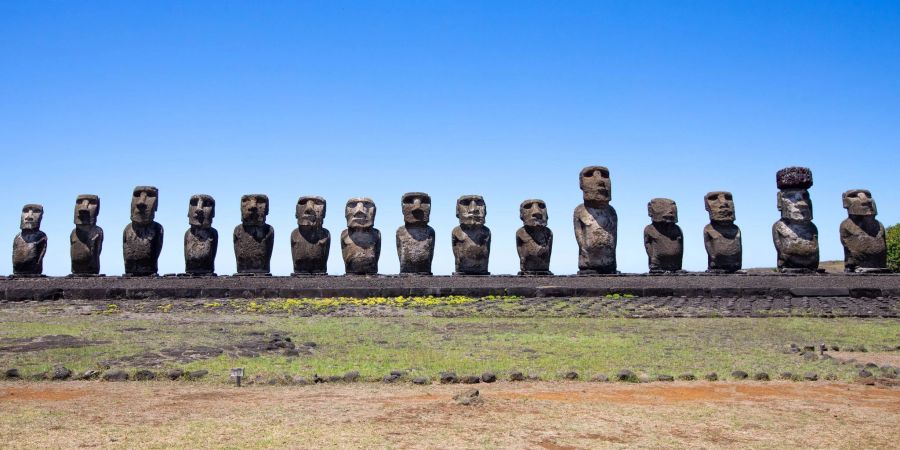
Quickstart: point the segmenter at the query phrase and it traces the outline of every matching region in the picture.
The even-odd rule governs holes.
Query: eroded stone
[[[291,233],[291,246],[294,274],[326,274],[331,239],[330,232],[323,227],[327,204],[324,198],[316,196],[302,196],[297,200],[295,216],[299,226]]]
[[[435,230],[429,226],[431,206],[431,199],[428,194],[419,192],[412,192],[402,195],[401,204],[405,224],[396,230],[396,242],[401,274],[432,275],[431,267],[434,255],[435,237]]]
[[[215,273],[215,258],[217,253],[218,237],[217,229],[212,228],[212,222],[215,215],[215,201],[210,195],[198,194],[191,196],[189,201],[188,216],[190,227],[185,233],[184,242],[185,272],[193,275],[209,275]]]
[[[840,225],[840,239],[844,250],[845,272],[887,272],[887,249],[885,233],[885,229],[882,223],[875,219],[877,212],[877,207],[870,191],[862,189],[854,189],[843,192],[842,199],[843,207],[848,211],[848,217]]]
[[[233,234],[234,249],[237,265],[237,271],[238,275],[265,274],[270,274],[270,264],[274,243],[274,228],[265,222],[269,211],[269,200],[267,195],[261,194],[248,194],[241,197],[241,224],[235,227]]]
[[[580,187],[583,192],[583,203],[576,208],[573,216],[574,230],[579,249],[579,274],[583,275],[616,273],[616,252],[618,219],[615,209],[610,205],[611,197],[611,182],[608,168],[601,166],[590,166],[585,168],[580,172],[579,181]]]
[[[12,261],[13,259],[13,271],[14,275],[34,276],[41,275],[43,271],[43,259],[46,252],[47,242],[47,236],[40,228],[44,210],[40,204],[26,204],[21,210],[20,231],[14,239]]]
[[[740,229],[734,222],[736,217],[733,197],[730,192],[717,191],[707,193],[705,197],[705,208],[709,215],[710,223],[705,226],[703,232],[704,243],[708,258],[708,271],[728,273],[742,270],[742,242]]]
[[[520,263],[520,270],[519,275],[552,275],[549,269],[553,240],[553,233],[547,226],[548,216],[546,204],[542,199],[530,199],[522,202],[519,211],[523,226],[516,231],[516,245]]]
[[[490,254],[491,234],[490,229],[484,225],[486,216],[486,205],[483,198],[477,195],[464,195],[458,199],[456,207],[456,214],[460,224],[452,230],[452,246],[455,262],[455,270],[454,275],[489,275],[488,267]]]
[[[651,273],[681,271],[684,250],[683,243],[683,232],[677,224],[678,219],[676,203],[670,199],[660,198],[654,198],[648,204],[648,213],[651,219],[652,223],[644,228],[644,245],[649,259],[649,269]]]
[[[379,230],[373,227],[377,210],[374,201],[369,198],[350,198],[345,205],[345,217],[347,221],[347,228],[341,232],[341,243],[342,255],[345,265],[346,274],[360,275],[377,274],[381,247],[381,235]]]
[[[100,209],[100,199],[97,195],[84,194],[77,196],[74,211],[74,221],[75,227],[70,236],[71,271],[73,275],[97,275],[100,271],[100,257],[104,236],[102,228],[96,225]]]
[[[780,272],[813,272],[818,270],[819,258],[818,231],[813,221],[812,204],[808,189],[813,183],[811,171],[807,168],[801,167],[789,167],[779,171],[776,175],[777,185],[780,190],[777,197],[778,209],[781,213],[781,219],[774,224],[772,228],[773,239],[778,256],[777,265]]]

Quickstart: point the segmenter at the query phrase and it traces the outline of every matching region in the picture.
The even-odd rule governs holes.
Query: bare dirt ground
[[[454,403],[452,396],[468,388],[460,385],[327,384],[302,387],[230,387],[161,382],[123,384],[94,382],[38,383],[0,382],[0,440],[6,448],[176,448],[517,448],[570,449],[624,447],[661,448],[895,448],[900,439],[900,388],[840,383],[772,382],[711,382],[633,384],[619,383],[543,382],[478,384],[484,403],[467,407]]]

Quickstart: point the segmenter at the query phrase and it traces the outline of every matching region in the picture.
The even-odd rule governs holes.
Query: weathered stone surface
[[[490,253],[491,235],[490,229],[484,225],[486,216],[486,205],[483,198],[477,195],[463,195],[458,199],[456,207],[456,214],[460,224],[452,230],[452,245],[455,261],[455,270],[454,275],[489,275],[488,267]]]
[[[708,192],[705,197],[705,208],[709,215],[710,223],[705,226],[703,231],[704,243],[708,258],[708,271],[728,273],[737,271],[742,268],[742,242],[740,229],[734,222],[736,217],[732,193],[723,191]]]
[[[52,380],[66,380],[72,375],[72,371],[64,366],[59,364],[55,364],[52,368],[49,373],[49,378]]]
[[[401,199],[401,205],[403,213],[404,225],[398,228],[396,232],[396,242],[401,274],[432,275],[431,268],[434,254],[435,238],[435,230],[429,226],[431,206],[431,199],[428,194],[419,192],[411,192],[403,195]]]
[[[492,372],[486,372],[481,375],[481,381],[485,383],[492,383],[496,381],[497,379],[496,374]]]
[[[377,210],[373,199],[360,197],[349,199],[345,206],[345,217],[347,221],[347,228],[341,232],[341,247],[346,273],[357,275],[377,274],[381,247],[381,232],[373,226]]]
[[[676,203],[670,199],[660,198],[654,198],[648,204],[648,213],[651,218],[652,223],[644,228],[644,245],[648,256],[650,273],[656,273],[681,271],[684,250],[682,230],[677,225],[678,217]]]
[[[439,375],[439,380],[441,384],[451,384],[458,383],[459,379],[455,372],[441,372]]]
[[[583,275],[616,273],[616,252],[618,219],[615,209],[610,205],[611,197],[611,184],[608,168],[600,166],[589,166],[581,170],[579,179],[580,187],[583,192],[584,203],[575,208],[573,218],[574,230],[579,249],[579,258],[578,262],[579,274]]]
[[[21,232],[14,238],[12,259],[13,263],[13,274],[18,275],[41,275],[43,271],[43,258],[46,252],[47,242],[47,236],[40,228],[44,210],[42,206],[37,204],[27,204],[22,208],[20,224]]]
[[[70,236],[71,271],[73,275],[97,275],[100,271],[100,257],[104,236],[102,228],[96,225],[100,209],[100,199],[97,195],[84,194],[77,196],[74,210],[74,221],[75,227]]]
[[[298,199],[295,215],[299,226],[291,233],[291,246],[294,274],[326,274],[331,239],[330,232],[323,227],[327,204],[324,198],[316,196],[302,196]]]
[[[111,369],[113,370],[108,370],[102,374],[102,381],[116,382],[127,381],[129,378],[129,374],[123,370],[117,369]]]
[[[844,192],[842,196],[843,206],[848,211],[848,217],[840,225],[840,239],[844,249],[845,272],[887,272],[887,250],[884,226],[875,218],[877,214],[877,208],[870,191],[861,189],[855,189]]]
[[[269,209],[269,198],[263,194],[248,194],[241,197],[241,224],[235,227],[233,234],[234,248],[238,274],[270,274],[270,264],[274,243],[274,228],[265,222]]]
[[[519,275],[552,275],[549,269],[553,240],[553,233],[547,226],[548,216],[546,204],[542,199],[530,199],[522,202],[519,209],[523,226],[516,231],[516,245],[520,263],[520,270]]]
[[[195,275],[202,275],[215,274],[215,258],[217,253],[218,239],[217,229],[212,228],[212,222],[215,215],[215,201],[210,195],[198,194],[191,196],[189,201],[188,216],[190,227],[185,233],[184,240],[185,273]]]
[[[469,389],[467,390],[455,395],[453,398],[456,403],[461,405],[468,406],[480,405],[483,401],[480,397],[478,389]]]
[[[819,258],[818,231],[813,221],[812,204],[808,190],[812,185],[812,174],[808,168],[798,167],[789,167],[779,171],[776,175],[777,185],[780,190],[777,197],[778,209],[783,217],[772,226],[773,239],[778,256],[777,263],[778,269],[783,272],[813,272],[818,270]]]
[[[135,276],[143,276],[156,275],[158,271],[158,259],[162,248],[164,235],[162,226],[154,220],[158,205],[158,188],[150,186],[139,186],[134,189],[131,204],[131,222],[125,228],[123,234],[123,251],[126,275]]]

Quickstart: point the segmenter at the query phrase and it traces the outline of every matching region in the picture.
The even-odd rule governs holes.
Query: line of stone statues
[[[816,272],[819,266],[818,230],[812,220],[812,206],[808,190],[813,183],[810,169],[790,166],[777,172],[777,205],[782,217],[771,228],[777,255],[777,268],[783,272]],[[579,173],[584,202],[574,210],[573,225],[579,249],[578,264],[580,275],[616,273],[617,214],[611,203],[611,182],[608,168],[600,166],[588,166]],[[843,193],[843,205],[849,217],[840,224],[840,237],[845,253],[846,272],[887,272],[885,230],[875,218],[877,210],[869,190],[855,189]],[[140,185],[134,189],[131,204],[131,221],[123,232],[123,252],[126,276],[155,276],[163,242],[163,227],[154,220],[158,204],[158,188]],[[239,275],[269,274],[274,241],[274,228],[265,221],[270,208],[267,195],[253,194],[241,197],[241,223],[233,231],[233,246]],[[401,274],[431,275],[436,232],[428,225],[432,201],[427,193],[411,192],[401,196],[404,223],[395,234]],[[481,195],[464,195],[458,199],[455,212],[460,224],[452,230],[452,247],[455,260],[455,275],[487,275],[492,233],[485,225],[486,205]],[[302,196],[295,205],[298,227],[292,231],[290,240],[295,275],[326,274],[331,235],[323,226],[327,202],[320,196]],[[735,223],[735,211],[732,193],[722,191],[708,193],[704,199],[710,222],[703,230],[709,272],[730,273],[742,270],[741,231]],[[352,198],[345,204],[346,229],[341,232],[340,243],[346,274],[377,274],[381,247],[381,232],[374,227],[376,207],[370,198]],[[671,199],[657,198],[649,201],[648,212],[652,223],[644,229],[644,243],[651,273],[677,272],[682,270],[683,234],[678,224],[677,207]],[[521,228],[515,233],[521,275],[550,275],[549,266],[554,234],[547,226],[547,207],[541,199],[528,199],[520,205]],[[219,235],[212,226],[216,201],[209,195],[191,196],[188,211],[189,227],[184,236],[185,274],[213,275]],[[101,200],[95,195],[78,195],[74,212],[75,228],[70,236],[72,276],[99,275],[104,231],[96,224]],[[40,230],[43,206],[31,203],[23,208],[19,233],[13,242],[13,275],[32,276],[42,275],[42,262],[47,244],[47,235]]]

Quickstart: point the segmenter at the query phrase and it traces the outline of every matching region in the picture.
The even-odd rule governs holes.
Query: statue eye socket
[[[199,199],[193,198],[191,199],[190,200],[190,205],[193,206],[197,206],[199,202]]]
[[[537,204],[540,209],[546,209],[546,205],[543,203],[539,203]]]

